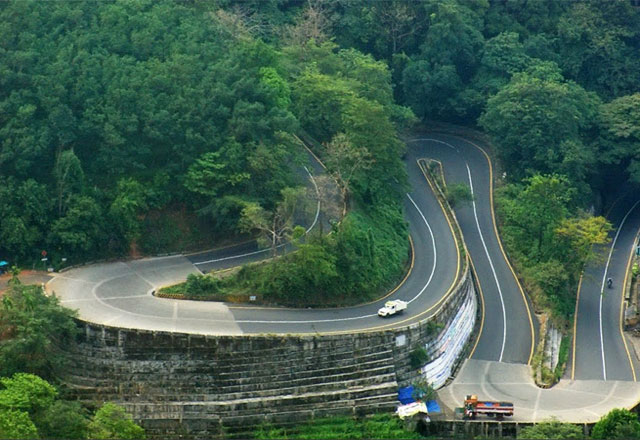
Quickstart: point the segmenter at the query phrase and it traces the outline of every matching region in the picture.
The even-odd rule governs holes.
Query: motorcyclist
[[[607,287],[610,288],[612,287],[612,278],[608,278],[607,281]]]

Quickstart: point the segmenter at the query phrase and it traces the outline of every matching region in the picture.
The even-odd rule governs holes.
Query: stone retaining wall
[[[455,290],[441,303],[428,320],[400,329],[344,335],[318,335],[210,336],[114,328],[80,321],[84,334],[76,352],[71,353],[72,365],[67,382],[75,397],[88,403],[111,401],[121,404],[144,426],[151,438],[202,438],[248,436],[261,423],[293,424],[331,415],[360,415],[395,410],[397,389],[418,377],[419,373],[410,366],[410,351],[433,340],[469,295],[475,297],[475,288],[467,272]]]

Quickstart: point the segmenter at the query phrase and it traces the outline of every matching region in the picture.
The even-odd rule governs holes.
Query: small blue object
[[[0,267],[7,266],[9,263],[6,261],[0,261]]]
[[[414,397],[413,399],[414,387],[412,386],[407,386],[409,387],[400,388],[398,391],[398,400],[403,404],[407,404],[415,402]]]
[[[441,411],[441,409],[438,404],[437,401],[433,400],[426,402],[427,409],[429,414],[436,413],[440,413]]]

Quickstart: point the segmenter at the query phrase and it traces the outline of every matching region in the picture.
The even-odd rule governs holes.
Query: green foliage
[[[38,415],[35,420],[39,432],[43,438],[52,439],[80,439],[85,438],[89,422],[89,418],[86,409],[82,407],[80,403],[71,401],[57,400]]]
[[[65,215],[55,220],[52,224],[48,239],[49,246],[59,254],[75,260],[82,260],[85,255],[96,255],[99,249],[99,244],[105,240],[106,236],[104,226],[103,212],[96,200],[89,196],[73,196],[70,200]]]
[[[446,190],[446,196],[447,200],[452,207],[458,206],[460,204],[465,202],[469,202],[473,200],[473,195],[469,186],[465,184],[459,183],[447,185]]]
[[[407,231],[399,205],[388,204],[366,211],[350,212],[336,228],[335,233],[328,236],[315,236],[307,237],[306,243],[296,243],[298,250],[275,261],[259,265],[246,267],[225,281],[225,288],[231,291],[239,289],[261,294],[266,300],[291,305],[329,305],[354,304],[375,298],[381,291],[400,277],[408,255]]]
[[[423,119],[456,119],[469,117],[468,110],[474,106],[467,103],[469,96],[463,88],[478,67],[480,51],[484,43],[482,32],[482,15],[488,3],[478,2],[474,5],[462,1],[442,2],[433,1],[426,4],[429,25],[424,36],[424,42],[419,53],[415,55],[404,70],[402,79],[404,95],[416,114]]]
[[[551,420],[538,423],[532,426],[527,426],[522,428],[518,436],[524,439],[581,439],[585,437],[580,426],[569,423],[560,422],[552,418]]]
[[[418,347],[411,351],[409,356],[410,364],[413,369],[418,369],[422,367],[429,361],[429,357],[427,352],[424,347]]]
[[[32,439],[38,437],[38,430],[30,418],[28,412],[17,410],[12,410],[0,409],[0,437],[10,439]]]
[[[53,208],[47,192],[46,186],[39,183],[32,179],[28,179],[21,182],[17,179],[0,176],[0,251],[13,256],[17,260],[25,259],[43,242],[47,232],[47,227]]]
[[[592,437],[596,439],[636,439],[640,438],[640,423],[636,414],[626,409],[614,409],[604,416],[595,424],[591,433]]]
[[[355,419],[347,417],[337,417],[318,419],[290,428],[281,428],[271,425],[261,425],[254,434],[256,439],[315,439],[319,438],[326,439],[404,439],[421,438],[419,434],[403,429],[403,422],[394,415],[386,414],[381,414],[360,419]]]
[[[148,209],[147,201],[148,197],[146,189],[138,181],[129,178],[120,180],[117,185],[117,194],[109,208],[109,215],[111,223],[124,240],[123,241],[128,243],[139,238],[141,231],[141,226],[140,213]]]
[[[519,251],[535,261],[545,261],[552,255],[556,229],[569,214],[569,208],[572,203],[575,192],[565,177],[554,175],[549,176],[537,175],[525,181],[527,186],[508,185],[497,194],[499,211],[505,222],[505,229],[508,233],[513,244]]]
[[[569,336],[564,336],[561,341],[558,357],[558,364],[557,364],[554,372],[555,378],[555,382],[560,381],[565,370],[566,365],[568,360],[569,352]]]
[[[556,175],[535,175],[524,180],[525,186],[510,184],[500,189],[496,194],[497,211],[502,223],[502,233],[506,247],[520,269],[526,282],[533,291],[541,305],[547,305],[559,319],[567,319],[572,315],[575,307],[575,288],[581,272],[586,262],[595,257],[593,245],[606,243],[611,226],[604,218],[590,216],[582,212],[575,217],[570,217],[570,212],[575,209],[574,197],[577,192],[571,186],[567,178]]]
[[[219,281],[207,275],[195,274],[189,274],[186,281],[184,288],[187,297],[190,298],[194,297],[195,298],[206,296],[218,293],[220,290],[220,285]]]
[[[24,373],[17,373],[10,377],[0,378],[1,387],[0,392],[0,435],[4,438],[35,438],[39,436],[44,438],[77,439],[85,438],[88,421],[85,409],[77,402],[69,402],[61,400],[56,400],[58,393],[57,389],[46,381],[35,375]]]
[[[18,372],[33,373],[45,378],[59,377],[64,371],[66,363],[63,350],[74,344],[77,332],[77,328],[73,319],[75,312],[60,306],[57,297],[45,295],[40,286],[25,286],[14,283],[3,296],[0,311],[0,334],[4,335],[0,345],[0,376],[9,376]]]
[[[596,161],[594,146],[591,142],[592,129],[596,121],[597,111],[600,101],[594,93],[588,92],[573,82],[563,80],[557,67],[549,63],[544,63],[530,68],[525,72],[514,75],[509,83],[488,100],[486,110],[479,120],[480,125],[492,136],[498,154],[511,178],[522,178],[534,172],[566,174],[573,184],[582,184],[588,176],[590,169]]]
[[[640,182],[640,92],[635,94],[621,97],[602,105],[600,109],[601,147],[599,153],[604,164],[608,165],[607,170],[624,168],[630,179],[634,182]]]
[[[238,42],[228,30],[229,23],[216,19],[217,4],[202,7],[165,0],[137,5],[121,3],[55,3],[49,7],[36,3],[10,3],[0,11],[3,55],[0,65],[3,81],[0,97],[0,132],[0,174],[16,179],[10,183],[1,182],[0,189],[12,197],[0,197],[0,253],[27,260],[36,258],[34,250],[52,246],[51,253],[74,260],[120,255],[129,251],[129,243],[141,237],[140,225],[148,207],[164,208],[174,201],[187,201],[190,207],[213,219],[228,216],[232,221],[220,221],[218,225],[234,233],[239,210],[229,210],[226,197],[240,195],[268,206],[274,204],[283,188],[294,181],[289,164],[299,146],[283,140],[297,129],[298,122],[288,109],[290,100],[289,78],[279,65],[280,56],[271,45],[250,37]],[[212,158],[226,171],[219,178],[216,197],[191,191],[194,179],[189,170],[198,158],[205,162],[204,171]],[[38,199],[39,212],[21,211],[20,196],[14,193],[32,179],[44,188],[29,197]],[[196,190],[208,184],[211,176],[201,175]],[[109,222],[99,221],[108,213]]]
[[[423,376],[419,376],[417,380],[412,383],[414,390],[412,397],[417,401],[421,401],[426,402],[437,399],[437,394],[434,388],[427,381]]]
[[[146,436],[143,428],[136,424],[128,414],[126,414],[123,408],[112,403],[105,403],[95,414],[88,426],[88,438],[95,439],[144,439]]]
[[[559,60],[565,74],[591,90],[595,90],[603,96],[619,96],[637,90],[637,85],[640,78],[638,69],[640,65],[637,54],[638,48],[627,43],[639,36],[640,16],[629,2],[594,2],[574,4],[559,18],[557,28]]]
[[[3,387],[0,391],[0,408],[4,410],[21,410],[33,415],[41,412],[52,405],[58,393],[56,389],[46,381],[36,375],[25,373],[17,373],[10,377],[4,377],[0,378],[0,382]]]

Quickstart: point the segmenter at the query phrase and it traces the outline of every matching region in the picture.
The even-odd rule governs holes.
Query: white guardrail
[[[469,284],[469,289],[466,299],[454,318],[440,334],[437,339],[430,343],[425,345],[427,352],[432,353],[434,360],[430,362],[420,369],[421,374],[434,389],[442,387],[451,375],[456,360],[463,350],[466,343],[474,328],[476,319],[477,303],[473,285]]]

